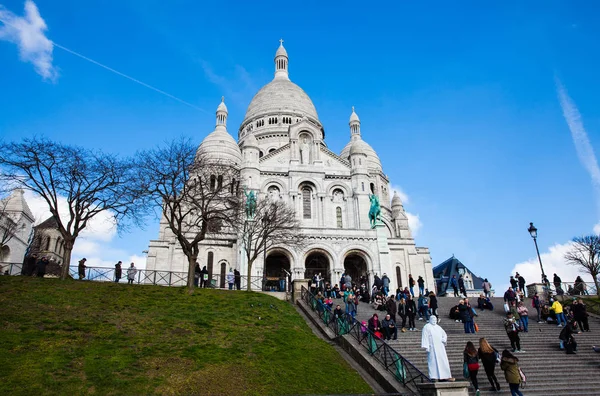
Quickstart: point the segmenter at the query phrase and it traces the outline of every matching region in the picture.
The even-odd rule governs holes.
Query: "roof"
[[[39,229],[58,229],[58,223],[55,217],[53,215],[46,219],[46,220],[34,227],[34,228]]]
[[[472,289],[477,290],[482,289],[482,284],[484,280],[478,276],[458,259],[453,256],[432,269],[434,277],[438,283],[438,295],[444,295],[449,287],[451,287],[448,281],[454,275],[459,276],[458,269],[463,268],[467,270],[471,274],[474,288]]]
[[[6,202],[4,209],[7,212],[22,213],[28,217],[29,217],[32,222],[34,220],[34,216],[26,201],[24,197],[24,191],[21,189],[15,189],[8,198],[5,198],[2,202]]]

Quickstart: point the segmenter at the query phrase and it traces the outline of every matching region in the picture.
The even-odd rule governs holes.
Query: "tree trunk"
[[[69,276],[69,272],[72,252],[74,244],[74,241],[66,238],[64,238],[65,243],[64,246],[63,261],[61,269],[61,280],[66,280]]]
[[[593,277],[596,288],[596,295],[600,297],[600,292],[599,283],[597,277],[597,275],[592,275]]]
[[[251,291],[251,276],[253,263],[255,259],[253,259],[248,261],[247,280],[247,291]]]
[[[188,275],[187,284],[188,292],[189,294],[193,294],[195,289],[194,281],[195,271],[195,267],[197,260],[197,256],[188,256]]]

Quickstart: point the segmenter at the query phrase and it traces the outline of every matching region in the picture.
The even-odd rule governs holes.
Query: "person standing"
[[[412,274],[409,274],[409,285],[410,293],[414,299],[415,294],[414,293],[414,287],[416,283],[413,277],[412,278]]]
[[[207,287],[208,281],[208,272],[206,266],[203,266],[202,271],[201,269],[200,287],[205,288]]]
[[[235,276],[232,269],[230,268],[226,278],[228,285],[229,290],[233,290],[233,288],[235,281]]]
[[[484,293],[485,297],[489,298],[490,296],[492,284],[487,280],[489,279],[485,278],[483,284],[482,282],[482,286]]]
[[[200,266],[198,262],[196,262],[194,270],[194,286],[197,287],[199,286],[199,282],[201,275],[201,271]]]
[[[451,374],[450,367],[446,351],[447,338],[447,334],[437,323],[437,317],[433,315],[429,318],[429,322],[424,327],[422,333],[421,347],[427,352],[428,366],[428,373],[430,378],[434,380],[446,380],[453,381],[454,379]]]
[[[399,318],[403,319],[402,320],[401,329],[402,333],[406,331],[406,323],[408,312],[405,299],[401,298],[399,301],[398,306],[398,312]]]
[[[346,290],[350,290],[352,287],[352,279],[350,275],[348,274],[346,274],[345,277],[344,282]]]
[[[562,281],[560,277],[555,273],[554,272],[553,281],[557,295],[561,295],[564,294],[564,293],[561,286],[562,285]]]
[[[477,377],[478,372],[479,368],[479,359],[478,352],[474,345],[471,341],[468,341],[464,350],[463,355],[463,360],[467,367],[469,373],[469,377],[476,391],[476,396],[479,396],[480,394]]]
[[[35,253],[30,256],[29,256],[25,259],[21,274],[25,276],[32,276],[35,271],[36,267],[37,259],[37,254]]]
[[[85,278],[85,271],[86,267],[85,262],[86,262],[86,258],[82,258],[78,263],[78,272],[79,280],[81,280]]]
[[[506,315],[506,319],[504,319],[504,323],[505,329],[510,341],[513,352],[522,352],[521,350],[520,339],[518,333],[519,327],[512,313],[508,312]]]
[[[565,318],[562,305],[558,300],[555,300],[551,299],[552,305],[550,308],[554,313],[555,314],[558,325],[558,327],[562,327],[562,323],[567,324],[566,318]]]
[[[521,381],[520,370],[518,364],[518,358],[514,356],[511,352],[506,349],[502,352],[501,363],[501,368],[504,372],[506,381],[509,385],[510,390],[512,396],[523,396],[519,389]]]
[[[574,319],[578,324],[581,331],[585,332],[589,332],[588,314],[587,311],[586,306],[581,298],[577,299],[579,300],[573,302],[572,306],[572,310],[574,315]]]
[[[517,310],[519,317],[520,322],[523,328],[523,332],[528,332],[528,310],[525,306],[523,302],[519,302],[518,305]]]
[[[133,261],[130,266],[127,270],[127,274],[128,284],[133,284],[135,277],[137,273],[137,269],[135,267]]]
[[[406,300],[406,308],[408,320],[408,330],[411,331],[417,331],[415,323],[416,311],[417,313],[416,305],[414,299],[410,296],[408,296]]]
[[[527,297],[525,286],[526,281],[525,280],[523,276],[518,273],[516,273],[519,289],[521,293],[522,293],[524,297]]]
[[[532,300],[532,307],[536,309],[537,313],[537,322],[540,324],[544,322],[541,319],[541,301],[540,301],[538,293],[536,292],[533,297]]]
[[[458,288],[458,284],[457,282],[456,275],[453,275],[450,281],[450,285],[451,285],[454,291],[454,297],[459,297]]]
[[[423,294],[419,296],[418,303],[418,307],[419,319],[417,320],[425,320],[427,323],[429,320],[429,311],[427,297]]]
[[[115,282],[118,284],[122,276],[122,261],[120,261],[116,264],[115,265]]]
[[[512,289],[516,291],[517,289],[518,291],[518,280],[514,278],[515,277],[511,275],[509,281]]]
[[[492,387],[491,391],[500,391],[500,386],[497,378],[495,375],[495,367],[499,359],[499,354],[497,350],[491,346],[485,338],[480,338],[479,343],[479,348],[478,353],[482,363],[488,379]]]
[[[423,295],[424,293],[424,280],[422,276],[419,276],[417,280],[418,285],[419,289],[419,295]]]
[[[429,297],[429,304],[430,314],[436,316],[437,320],[436,323],[440,323],[438,312],[438,302],[434,292],[430,292]]]
[[[397,305],[393,296],[389,297],[386,303],[386,309],[387,313],[394,321],[395,323],[396,317]]]
[[[458,305],[459,315],[462,322],[464,326],[464,332],[468,334],[469,333],[475,333],[473,320],[471,312],[469,307],[465,304],[464,300],[460,300]]]
[[[384,273],[382,277],[382,281],[383,289],[384,296],[388,297],[387,296],[389,292],[389,288],[390,280],[386,273]]]
[[[234,271],[235,290],[240,290],[241,288],[241,274],[236,268]],[[285,291],[285,278],[280,278],[280,291]]]
[[[37,277],[43,278],[46,272],[46,268],[49,263],[48,257],[44,256],[37,262],[36,268],[37,266]]]

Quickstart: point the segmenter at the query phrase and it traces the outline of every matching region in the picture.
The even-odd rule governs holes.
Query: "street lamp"
[[[544,284],[546,277],[544,271],[543,266],[540,255],[539,250],[537,243],[537,229],[533,224],[531,221],[529,226],[528,231],[533,239],[534,241],[535,246],[540,266],[542,275],[542,281]]]

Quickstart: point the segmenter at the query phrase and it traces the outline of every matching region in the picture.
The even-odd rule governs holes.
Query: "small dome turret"
[[[242,157],[240,149],[233,137],[228,133],[226,128],[227,114],[227,109],[222,96],[222,100],[217,109],[216,114],[216,126],[214,131],[207,136],[200,145],[197,152],[197,156],[201,155],[206,156],[207,159],[230,164],[238,167],[242,162]]]
[[[374,149],[369,144],[362,140],[360,127],[361,123],[359,118],[353,106],[349,124],[350,125],[351,139],[343,149],[340,156],[345,159],[349,159],[349,156],[358,152],[359,151],[367,156],[367,163],[369,168],[381,170],[382,166],[379,158]]]

